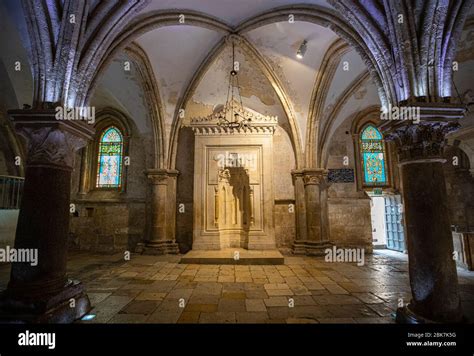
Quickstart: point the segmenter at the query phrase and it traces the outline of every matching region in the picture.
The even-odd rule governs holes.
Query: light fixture
[[[307,48],[307,42],[305,39],[301,44],[298,50],[296,55],[298,59],[302,59],[304,56],[306,52]]]
[[[245,118],[242,114],[244,111],[238,78],[239,65],[235,60],[235,52],[234,39],[232,38],[232,59],[231,72],[230,70],[228,89],[226,103],[223,110],[218,116],[218,126],[234,129],[245,128],[250,125],[250,119]],[[236,96],[238,96],[238,101],[234,99],[234,90],[236,90]]]

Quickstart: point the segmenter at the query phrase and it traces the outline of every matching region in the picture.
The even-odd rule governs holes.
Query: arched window
[[[98,153],[98,161],[96,187],[99,188],[120,188],[122,185],[122,169],[123,147],[123,135],[117,127],[112,126],[105,129],[100,137]]]
[[[363,173],[363,181],[364,185],[386,185],[387,183],[385,147],[382,135],[378,129],[372,125],[368,125],[360,132],[359,142],[361,162]]]

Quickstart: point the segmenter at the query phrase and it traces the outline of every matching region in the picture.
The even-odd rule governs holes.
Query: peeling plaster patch
[[[278,117],[285,116],[279,100],[273,88],[270,83],[260,70],[256,63],[236,46],[236,60],[240,63],[239,80],[240,90],[244,106],[256,111],[265,115],[277,115]],[[213,107],[219,104],[224,104],[227,98],[228,85],[232,59],[232,54],[231,47],[227,46],[218,57],[203,76],[192,98],[193,102]],[[234,96],[238,92],[235,89]]]
[[[177,104],[178,100],[178,92],[176,91],[170,91],[168,97],[168,103],[175,105]]]
[[[201,117],[207,117],[207,116],[212,114],[214,110],[214,106],[212,105],[205,104],[191,100],[187,103],[185,111],[185,116],[183,120],[183,125],[185,126],[189,125],[190,121],[192,118]]]
[[[365,86],[361,86],[354,94],[354,98],[358,100],[362,100],[365,96],[367,93],[367,88]]]

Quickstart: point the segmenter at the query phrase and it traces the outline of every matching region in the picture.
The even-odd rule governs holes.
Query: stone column
[[[179,253],[178,245],[175,240],[176,206],[176,179],[178,172],[164,169],[156,169],[147,172],[147,176],[151,184],[152,193],[151,194],[151,220],[150,235],[148,240],[145,245],[144,250],[144,254],[175,254]]]
[[[12,263],[10,280],[7,288],[0,297],[0,319],[15,322],[41,322],[64,323],[71,322],[81,317],[90,310],[90,302],[80,282],[69,280],[66,275],[67,255],[67,241],[69,229],[71,175],[74,159],[75,151],[84,146],[93,134],[93,129],[82,121],[56,121],[54,110],[13,110],[9,112],[13,120],[15,128],[27,141],[28,149],[26,164],[25,181],[15,240],[15,249],[27,249],[37,252],[37,264],[24,262]]]
[[[295,193],[296,235],[295,240],[293,244],[293,254],[305,254],[306,251],[304,247],[304,243],[307,239],[307,231],[306,208],[305,189],[304,182],[304,178],[303,171],[299,170],[293,170],[292,173]]]
[[[299,239],[294,243],[293,250],[294,253],[301,253],[309,255],[324,255],[324,250],[330,246],[327,237],[326,230],[323,225],[324,217],[323,209],[325,208],[325,204],[322,203],[321,196],[324,195],[324,191],[327,179],[327,172],[322,169],[303,169],[301,173],[304,189],[304,220],[307,226],[300,226],[301,229],[306,228],[305,239]],[[298,212],[298,204],[297,209]]]
[[[403,191],[406,230],[409,260],[409,273],[412,292],[412,300],[407,306],[397,309],[397,321],[404,323],[449,322],[459,322],[462,318],[455,261],[453,259],[453,243],[450,225],[443,165],[443,148],[446,134],[457,127],[451,121],[423,121],[418,124],[384,125],[387,138],[397,142]]]

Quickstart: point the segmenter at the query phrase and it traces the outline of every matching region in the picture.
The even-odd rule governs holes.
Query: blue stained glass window
[[[99,144],[98,157],[97,180],[96,186],[99,188],[117,188],[121,187],[122,181],[122,167],[123,145],[123,138],[120,130],[113,126],[108,128],[102,133]]]
[[[379,130],[370,124],[360,133],[360,148],[362,163],[364,174],[364,184],[369,185],[385,185],[387,181],[385,162],[385,151],[383,137]]]

